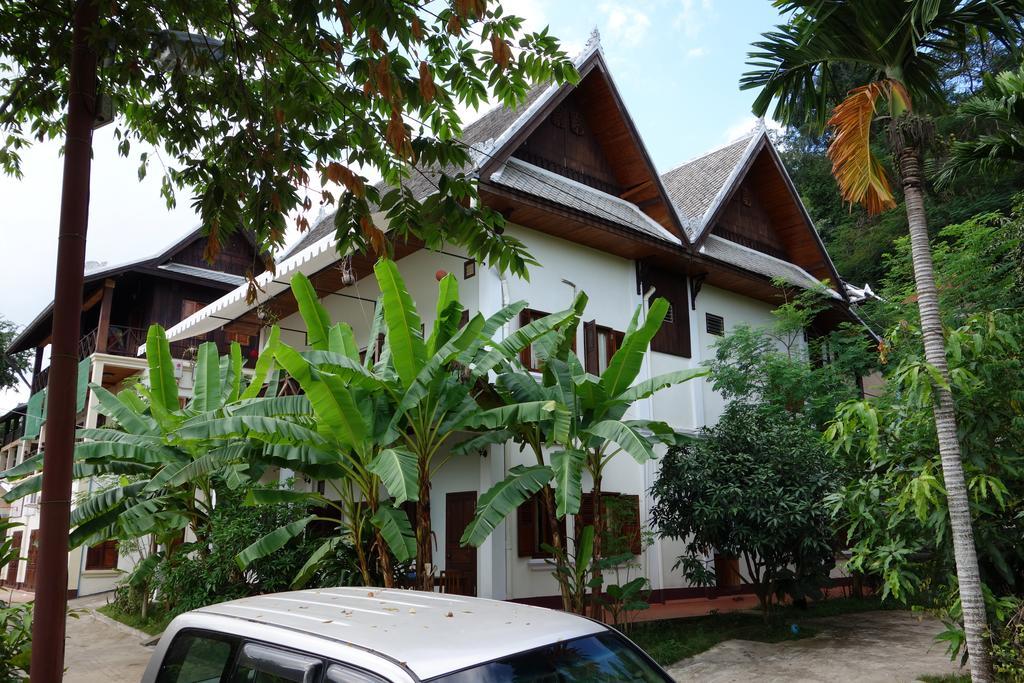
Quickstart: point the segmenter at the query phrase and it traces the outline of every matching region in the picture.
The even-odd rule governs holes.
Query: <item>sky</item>
[[[602,46],[613,78],[658,170],[662,172],[748,132],[757,122],[750,111],[755,92],[738,90],[750,43],[780,20],[768,0],[650,0],[643,2],[620,0],[503,0],[504,11],[522,16],[529,31],[549,26],[552,34],[560,38],[568,54],[578,54],[595,28],[600,32]],[[23,180],[0,176],[0,315],[23,327],[52,300],[61,175],[60,142],[45,142],[23,152]],[[110,126],[95,132],[87,260],[114,264],[154,254],[198,224],[188,195],[179,195],[177,208],[169,212],[159,194],[159,163],[152,164],[145,180],[138,181],[137,154],[126,159],[118,156]],[[28,398],[24,387],[0,394],[0,413]]]

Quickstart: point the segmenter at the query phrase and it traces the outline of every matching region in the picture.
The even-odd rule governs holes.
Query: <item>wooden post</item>
[[[63,677],[68,578],[68,550],[73,457],[77,409],[78,351],[88,216],[92,144],[97,74],[97,54],[92,45],[93,34],[98,27],[99,5],[96,0],[78,0],[75,5],[68,85],[68,113],[66,131],[53,312],[50,380],[60,390],[47,392],[46,456],[42,476],[36,595],[32,627],[33,644],[30,673],[32,683],[58,683]]]
[[[104,283],[104,288],[103,295],[100,307],[95,350],[98,353],[105,353],[108,347],[109,327],[112,298],[112,292],[115,285],[115,281],[111,279],[106,279]]]
[[[42,369],[42,365],[44,346],[41,345],[36,348],[35,355],[32,379],[32,383],[30,389],[30,393],[34,393],[38,391],[37,384],[40,373]]]

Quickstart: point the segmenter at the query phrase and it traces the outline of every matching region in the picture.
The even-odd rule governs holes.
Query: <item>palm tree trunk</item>
[[[947,388],[935,386],[933,409],[949,512],[955,561],[972,679],[975,683],[992,681],[992,664],[986,635],[987,621],[974,540],[968,494],[962,464],[953,396]],[[926,361],[948,382],[944,337],[941,320],[921,184],[919,149],[906,145],[897,153],[902,178],[911,242],[911,248]]]

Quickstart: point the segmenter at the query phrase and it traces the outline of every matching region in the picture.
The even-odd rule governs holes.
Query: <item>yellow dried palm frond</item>
[[[910,109],[910,97],[903,85],[896,81],[888,79],[868,84],[851,90],[846,99],[836,106],[827,124],[834,129],[835,136],[828,150],[828,156],[833,165],[832,171],[845,201],[864,205],[869,213],[873,215],[894,207],[896,203],[883,166],[871,151],[871,126],[875,116],[879,99],[884,98],[889,101],[891,113],[901,113]]]

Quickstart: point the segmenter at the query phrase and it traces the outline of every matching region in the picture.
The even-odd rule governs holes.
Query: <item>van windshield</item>
[[[615,632],[603,632],[512,655],[467,669],[431,679],[431,683],[631,683],[666,683],[672,681],[634,646]]]

